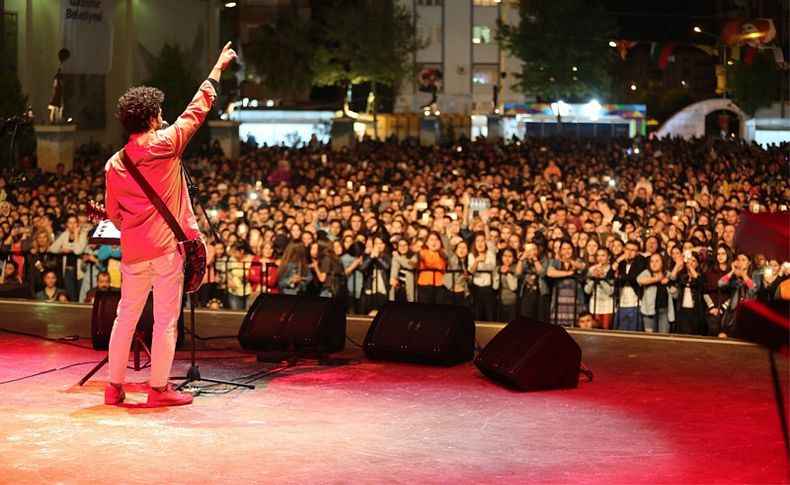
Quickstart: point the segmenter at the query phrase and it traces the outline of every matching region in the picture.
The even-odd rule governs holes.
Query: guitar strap
[[[147,181],[126,153],[123,148],[120,152],[123,164],[138,184],[148,197],[154,206],[170,227],[178,241],[183,243],[188,240],[187,236],[171,212],[164,203],[161,198]]]

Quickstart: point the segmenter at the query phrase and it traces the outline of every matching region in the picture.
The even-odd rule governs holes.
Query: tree
[[[609,70],[615,51],[608,46],[608,42],[615,38],[617,31],[614,18],[600,6],[593,5],[589,0],[521,0],[519,5],[520,21],[519,25],[498,24],[497,40],[505,49],[524,62],[522,72],[514,73],[518,81],[516,87],[525,93],[533,94],[545,100],[574,99],[583,99],[589,96],[603,96],[608,93],[611,80]]]
[[[280,17],[272,24],[266,24],[255,31],[254,37],[246,51],[246,55],[256,70],[264,79],[265,86],[271,90],[274,95],[288,102],[296,100],[308,93],[313,80],[311,61],[315,46],[311,37],[309,25],[300,23],[294,15],[285,15]]]
[[[166,43],[162,48],[158,57],[153,59],[149,77],[143,84],[160,89],[165,95],[165,100],[162,107],[162,118],[172,123],[183,111],[192,99],[199,84],[193,71],[186,62],[184,54],[178,46]],[[205,125],[200,128],[187,148],[188,153],[196,152],[201,146],[210,142],[210,133],[209,128]],[[208,113],[211,118],[212,113]]]
[[[29,124],[19,124],[23,121],[21,117],[27,113],[28,99],[24,94],[15,69],[0,69],[0,92],[4,93],[0,98],[0,169],[7,167],[13,167],[14,160],[21,154],[31,154],[35,149],[35,141]],[[0,65],[8,66],[6,53],[0,50]],[[11,143],[13,137],[15,153],[11,152]]]
[[[735,102],[746,114],[753,116],[759,108],[768,106],[779,98],[782,79],[781,72],[769,51],[757,53],[751,65],[739,64],[728,68],[728,93]]]
[[[657,97],[648,101],[647,105],[648,111],[655,119],[661,123],[666,121],[675,114],[684,108],[697,101],[689,92],[686,88],[677,88],[669,89],[658,93]]]
[[[325,20],[321,28],[321,45],[317,47],[313,59],[314,81],[318,86],[337,85],[350,85],[370,82],[373,96],[378,95],[378,84],[383,84],[397,88],[405,77],[414,73],[413,54],[422,46],[417,37],[413,18],[407,9],[393,0],[346,0],[327,10]],[[374,127],[375,131],[378,101],[373,104]]]

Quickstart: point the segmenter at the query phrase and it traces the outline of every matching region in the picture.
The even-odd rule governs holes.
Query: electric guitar
[[[184,292],[191,293],[197,291],[200,287],[203,281],[206,271],[207,261],[206,247],[201,239],[192,239],[178,243],[184,256]],[[92,200],[87,204],[86,214],[88,219],[96,224],[110,223],[104,206]]]

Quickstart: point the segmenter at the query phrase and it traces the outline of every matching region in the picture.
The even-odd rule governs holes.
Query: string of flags
[[[696,44],[690,44],[675,42],[649,42],[651,59],[653,67],[664,71],[673,58],[672,53],[679,46],[690,45],[701,50],[711,56],[719,56],[720,48],[724,48],[729,62],[740,63],[746,66],[751,66],[758,51],[771,50],[775,61],[778,65],[783,65],[785,61],[782,47],[768,44],[776,37],[776,30],[772,19],[732,19],[723,25],[718,45]],[[630,49],[643,42],[626,39],[618,39],[609,44],[617,50],[621,59],[625,61]]]

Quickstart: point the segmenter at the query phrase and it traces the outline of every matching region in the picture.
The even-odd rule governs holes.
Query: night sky
[[[643,41],[676,41],[694,43],[714,43],[712,38],[692,33],[691,28],[697,24],[705,31],[715,34],[720,33],[721,25],[728,19],[724,17],[717,17],[717,0],[599,0],[601,4],[618,19],[622,38]],[[781,39],[781,1],[762,0],[762,5],[765,10],[765,16],[773,18],[779,39]],[[732,1],[723,1],[728,8],[734,10]],[[758,12],[753,12],[752,18],[757,16]]]

